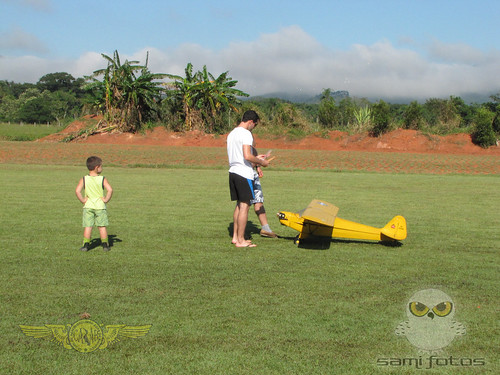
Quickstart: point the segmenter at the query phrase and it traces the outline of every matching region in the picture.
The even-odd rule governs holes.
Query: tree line
[[[237,82],[225,72],[216,77],[209,72],[206,66],[195,72],[191,63],[187,64],[183,76],[161,73],[152,73],[148,67],[148,54],[144,65],[137,61],[122,61],[116,50],[112,56],[101,54],[107,66],[81,78],[76,78],[65,72],[50,73],[41,77],[36,84],[0,81],[0,122],[49,123],[68,123],[85,114],[100,114],[104,118],[91,132],[115,131],[136,132],[155,126],[162,125],[173,131],[187,131],[196,129],[209,133],[226,133],[239,122],[241,112],[247,109],[257,110],[263,119],[262,126],[279,135],[299,136],[332,130],[339,130],[351,132],[368,132],[375,137],[396,128],[413,129],[433,134],[470,133],[474,142],[484,147],[494,145],[500,136],[500,94],[491,96],[491,102],[466,104],[460,97],[451,96],[447,99],[431,98],[422,103],[414,101],[408,104],[393,104],[380,100],[372,103],[366,99],[347,97],[335,99],[331,89],[324,89],[317,102],[312,104],[296,103],[275,98],[258,98],[244,99],[248,94],[236,88]]]

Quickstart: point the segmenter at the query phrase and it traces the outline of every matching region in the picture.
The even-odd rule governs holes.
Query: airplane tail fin
[[[389,239],[394,240],[404,240],[407,236],[407,227],[405,218],[402,216],[396,216],[384,226],[381,231],[381,234]]]

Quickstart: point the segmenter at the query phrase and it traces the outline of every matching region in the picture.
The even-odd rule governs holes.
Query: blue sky
[[[0,79],[18,82],[36,82],[43,74],[64,71],[81,78],[106,65],[101,53],[110,55],[117,49],[123,60],[127,58],[144,62],[148,50],[150,71],[182,75],[187,62],[191,62],[196,70],[201,70],[204,64],[215,75],[229,70],[230,76],[239,81],[238,87],[252,95],[280,92],[318,94],[325,88],[348,91],[354,96],[388,100],[459,96],[477,93],[487,95],[500,92],[500,28],[497,24],[500,13],[500,0],[387,0],[233,1],[91,0],[0,0]]]

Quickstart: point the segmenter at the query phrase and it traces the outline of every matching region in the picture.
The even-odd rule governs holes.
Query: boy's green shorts
[[[99,209],[83,208],[83,227],[91,227],[95,226],[100,227],[104,227],[109,225],[107,211],[106,209]]]

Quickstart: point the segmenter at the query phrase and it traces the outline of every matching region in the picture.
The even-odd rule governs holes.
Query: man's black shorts
[[[253,180],[245,178],[237,174],[233,173],[229,173],[229,183],[231,199],[233,201],[249,202],[256,197],[254,195]]]

